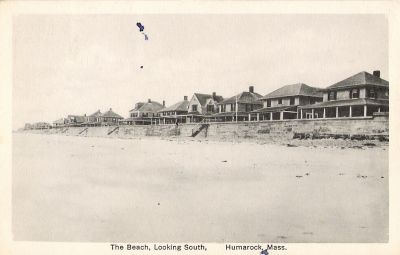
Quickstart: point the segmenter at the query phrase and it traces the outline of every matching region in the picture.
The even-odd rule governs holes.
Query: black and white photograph
[[[11,241],[17,243],[104,243],[107,251],[141,254],[188,253],[204,254],[210,252],[210,243],[218,245],[223,254],[291,254],[290,244],[387,244],[391,238],[389,231],[389,153],[392,148],[393,116],[398,117],[397,108],[392,108],[392,81],[389,75],[389,16],[384,13],[157,13],[146,12],[118,13],[22,13],[11,16],[11,78],[10,191]]]

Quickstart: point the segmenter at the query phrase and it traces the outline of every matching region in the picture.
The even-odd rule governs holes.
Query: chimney
[[[148,99],[148,103],[151,103],[151,99]]]
[[[216,96],[216,92],[213,92],[212,95],[214,99]]]
[[[374,72],[373,70],[373,75],[377,77],[380,77],[380,70],[375,70]]]
[[[254,93],[254,86],[249,86],[249,91],[250,93]]]
[[[165,108],[165,100],[163,100],[163,105]]]
[[[186,96],[184,96],[184,101],[187,101],[188,99],[188,97]]]
[[[110,108],[110,111],[112,111],[112,108]]]

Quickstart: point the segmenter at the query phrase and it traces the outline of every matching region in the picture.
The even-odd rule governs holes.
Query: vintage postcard
[[[398,2],[300,2],[190,2],[180,3],[103,1],[99,2],[7,2],[1,3],[2,85],[3,126],[0,133],[4,168],[2,174],[2,254],[226,254],[320,254],[338,252],[346,254],[398,254],[398,172],[398,108],[399,7]]]

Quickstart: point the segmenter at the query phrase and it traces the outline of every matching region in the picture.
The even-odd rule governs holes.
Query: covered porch
[[[297,106],[278,106],[274,107],[269,107],[260,109],[252,112],[253,114],[257,114],[257,121],[270,121],[277,120],[296,119],[297,117]]]
[[[330,118],[342,118],[365,117],[371,117],[376,112],[389,112],[389,107],[388,102],[384,100],[378,100],[358,99],[356,100],[345,100],[325,102],[317,104],[304,106],[299,107],[298,114],[300,119],[307,119]]]

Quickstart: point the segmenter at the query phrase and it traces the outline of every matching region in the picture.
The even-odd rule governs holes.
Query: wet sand
[[[46,241],[147,242],[388,242],[388,147],[362,148],[332,148],[296,147],[268,144],[178,140],[142,139],[116,139],[15,133],[13,137],[13,187],[12,198],[13,234],[15,240]]]

